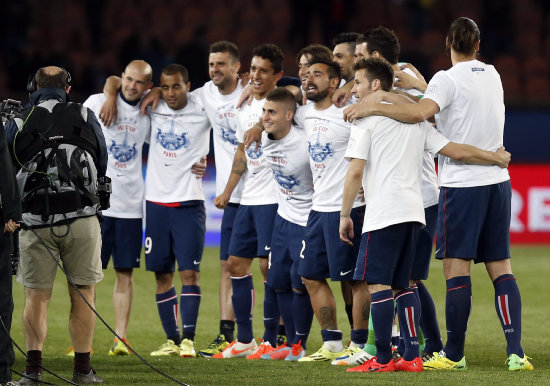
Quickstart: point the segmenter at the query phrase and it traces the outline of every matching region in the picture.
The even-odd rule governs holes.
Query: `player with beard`
[[[264,322],[265,330],[263,342],[259,347],[254,339],[252,327],[252,313],[254,298],[253,280],[250,271],[252,258],[261,257],[261,267],[265,283],[267,279],[267,260],[270,250],[273,222],[277,209],[274,180],[261,146],[252,145],[246,151],[244,144],[244,132],[255,125],[261,118],[263,104],[268,93],[275,88],[283,73],[282,69],[284,55],[280,48],[271,44],[263,44],[254,48],[250,71],[254,99],[250,105],[246,104],[242,106],[238,114],[237,138],[239,142],[228,183],[223,193],[215,198],[214,202],[218,208],[225,208],[229,202],[232,192],[242,177],[243,187],[240,206],[237,211],[230,243],[228,264],[233,288],[232,300],[238,329],[237,339],[222,352],[212,358],[227,358],[246,357],[250,359],[259,359],[262,355],[275,350],[277,337],[277,328],[280,316],[274,289],[266,283],[265,287],[264,310]]]
[[[308,219],[304,236],[303,260],[299,271],[310,295],[313,308],[320,325],[324,344],[316,353],[299,360],[301,361],[328,361],[351,356],[364,345],[367,339],[368,315],[370,300],[364,283],[352,280],[358,250],[354,247],[345,245],[339,240],[338,227],[343,188],[343,179],[349,163],[343,158],[350,132],[350,125],[343,120],[343,109],[333,105],[331,99],[341,80],[340,68],[336,62],[317,60],[309,63],[306,87],[308,99],[314,102],[300,108],[295,119],[298,125],[305,128],[310,156],[310,163],[314,184],[313,204]],[[334,281],[348,281],[352,287],[353,299],[353,328],[351,334],[351,344],[345,352],[342,343],[342,332],[338,329],[335,299],[326,279],[330,277]],[[355,226],[360,230],[365,204],[357,197],[352,214]]]

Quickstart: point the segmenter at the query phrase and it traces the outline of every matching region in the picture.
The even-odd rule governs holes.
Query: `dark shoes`
[[[77,372],[73,372],[73,377],[72,381],[77,384],[95,384],[104,383],[104,379],[97,375],[97,374],[93,368],[92,368],[90,372],[91,373],[85,374]]]

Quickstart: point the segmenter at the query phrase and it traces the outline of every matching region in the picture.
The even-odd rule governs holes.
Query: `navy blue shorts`
[[[222,218],[221,229],[220,252],[220,260],[228,260],[229,255],[228,251],[233,227],[235,218],[239,204],[229,203],[224,210]]]
[[[271,252],[269,256],[269,267],[267,283],[273,288],[278,289],[285,289],[289,290],[293,288],[300,290],[306,290],[305,286],[302,282],[301,276],[297,272],[302,259],[300,257],[304,244],[303,236],[305,227],[287,221],[277,214],[275,219],[271,244]]]
[[[438,204],[425,208],[425,216],[426,226],[420,229],[417,242],[411,275],[411,279],[416,280],[426,280],[428,277],[436,228],[438,215]]]
[[[101,234],[102,238],[101,257],[103,270],[107,268],[111,255],[113,258],[113,265],[115,269],[127,269],[138,268],[140,264],[143,231],[141,218],[117,218],[106,216],[101,224]]]
[[[203,252],[205,240],[205,209],[203,201],[188,201],[177,207],[168,207],[146,201],[146,235],[145,244],[146,270],[156,272],[174,272],[176,260],[179,271],[186,270],[200,271],[200,263]]]
[[[441,188],[439,200],[439,211],[437,231],[436,258],[458,258],[472,260],[476,263],[495,261],[510,258],[510,239],[509,235],[511,215],[511,185],[509,180],[502,183],[484,186],[461,188]]]
[[[350,216],[354,225],[354,233],[353,246],[348,246],[341,241],[339,235],[340,212],[318,212],[311,209],[304,234],[305,246],[303,253],[304,257],[299,269],[300,276],[317,280],[329,278],[333,281],[346,281],[353,280],[353,274],[355,269],[360,243],[365,206],[352,209]]]
[[[240,205],[235,216],[234,225],[228,251],[229,255],[245,258],[266,257],[269,255],[274,221],[278,205],[276,204],[270,204],[266,205]]]
[[[415,254],[415,249],[420,229],[423,224],[416,222],[407,222],[389,226],[375,231],[367,232],[362,235],[360,251],[358,256],[354,279],[365,281],[369,284],[379,284],[391,286],[394,289],[401,289],[408,288]]]

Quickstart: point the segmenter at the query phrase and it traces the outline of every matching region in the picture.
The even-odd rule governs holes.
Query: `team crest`
[[[235,133],[232,129],[228,128],[221,127],[221,135],[222,139],[224,142],[228,142],[233,145],[236,146],[238,145],[238,141]]]
[[[332,142],[327,142],[322,144],[320,140],[320,132],[317,132],[317,135],[313,144],[312,141],[308,141],[308,151],[312,160],[316,162],[322,162],[328,157],[333,155],[335,151],[331,148]]]
[[[165,149],[171,151],[175,151],[181,148],[187,148],[189,145],[189,141],[186,136],[188,133],[181,130],[180,126],[175,120],[171,119],[162,123],[160,128],[157,128],[157,132],[155,138],[158,143]],[[165,128],[166,126],[170,126],[166,129]]]
[[[254,160],[259,158],[262,156],[263,152],[262,146],[261,144],[256,152],[255,147],[256,142],[253,142],[250,146],[247,151],[246,151],[249,158]]]
[[[298,186],[300,185],[300,181],[293,175],[285,175],[282,171],[280,167],[279,170],[275,171],[274,169],[273,173],[276,180],[281,187],[287,190],[291,190],[294,186]]]
[[[121,144],[117,144],[116,140],[112,140],[111,144],[108,150],[118,162],[127,162],[131,160],[136,157],[137,153],[137,144],[135,143],[132,145],[128,144],[128,133],[126,130],[123,140]]]

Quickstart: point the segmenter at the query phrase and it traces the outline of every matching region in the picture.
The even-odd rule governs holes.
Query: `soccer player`
[[[292,125],[296,104],[291,92],[284,88],[276,88],[267,95],[262,116],[265,129],[262,141],[264,154],[271,168],[273,177],[277,183],[278,208],[274,223],[269,260],[268,283],[277,293],[278,305],[286,327],[286,335],[290,346],[286,345],[272,352],[262,355],[261,359],[284,360],[298,360],[305,355],[306,344],[313,317],[313,312],[308,293],[298,273],[298,268],[301,260],[300,255],[304,248],[303,235],[312,203],[313,189],[313,181],[309,161],[305,131]]]
[[[413,268],[411,274],[411,289],[419,298],[421,314],[420,316],[421,352],[423,347],[422,342],[422,336],[425,340],[423,358],[429,359],[432,352],[439,352],[443,347],[434,302],[426,287],[421,280],[426,280],[428,276],[437,219],[439,190],[437,184],[437,177],[433,154],[425,152],[423,159],[422,186],[422,193],[425,211],[425,226],[420,229],[414,257]],[[365,58],[383,58],[390,63],[395,73],[405,74],[416,76],[409,68],[402,69],[398,62],[400,47],[397,36],[390,28],[380,26],[369,30],[362,35],[362,53]],[[408,89],[393,87],[393,89],[415,97],[421,97],[422,93],[415,89]],[[400,328],[400,335],[399,344],[394,355],[402,355],[404,349],[403,328]],[[397,336],[397,326],[391,334]],[[369,341],[375,342],[372,334]]]
[[[156,111],[150,111],[152,127],[146,182],[146,230],[145,249],[147,270],[155,273],[156,285],[156,300],[161,321],[168,340],[157,350],[152,352],[151,356],[176,355],[183,357],[195,357],[195,351],[193,342],[201,296],[199,284],[199,271],[204,246],[205,226],[205,213],[202,180],[192,174],[191,167],[208,154],[210,124],[198,96],[188,92],[190,85],[186,68],[177,64],[170,64],[163,69],[160,80],[163,100],[159,104]],[[179,263],[178,270],[182,286],[180,298],[182,333],[180,338],[178,322],[178,300],[173,281],[175,262]]]
[[[216,173],[216,194],[220,195],[223,191],[230,176],[233,159],[238,146],[238,141],[236,136],[237,122],[237,115],[236,104],[242,92],[242,88],[238,73],[240,66],[240,54],[236,44],[226,41],[220,41],[211,45],[208,64],[210,80],[200,90],[203,105],[213,130]],[[230,197],[222,217],[220,251],[220,259],[221,269],[219,293],[220,315],[220,325],[219,334],[208,347],[197,353],[202,356],[211,356],[221,352],[234,340],[234,332],[235,318],[231,299],[232,293],[231,279],[228,267],[228,249],[235,217],[240,200],[243,182],[239,182]]]
[[[347,243],[351,243],[348,237],[354,237],[354,232],[350,214],[354,198],[362,182],[365,191],[366,207],[360,251],[354,278],[367,281],[373,307],[371,311],[376,339],[377,356],[357,367],[347,370],[361,372],[422,371],[423,365],[419,355],[418,336],[419,301],[409,286],[409,282],[420,224],[425,224],[421,187],[422,163],[425,149],[433,155],[439,152],[460,161],[507,167],[510,155],[501,149],[497,152],[488,152],[466,145],[460,145],[449,141],[426,122],[410,125],[383,117],[373,117],[354,121],[346,156],[350,158],[350,165],[346,176],[340,224],[340,238]],[[394,74],[391,65],[383,59],[372,58],[362,60],[356,66],[354,93],[362,99],[379,90],[389,91],[392,87]],[[396,302],[400,325],[404,331],[405,349],[402,357],[394,363],[391,353],[391,324],[394,314],[394,297]]]
[[[354,75],[353,66],[355,59],[355,54],[356,42],[359,34],[354,32],[345,32],[337,35],[332,39],[333,49],[334,61],[338,63],[342,72],[342,80],[344,84],[352,80]]]
[[[308,148],[314,184],[313,206],[308,218],[304,239],[303,259],[299,272],[308,290],[316,317],[319,322],[324,344],[318,351],[299,361],[327,361],[352,355],[366,343],[367,336],[369,297],[364,283],[352,280],[358,251],[353,247],[342,244],[338,235],[338,222],[343,189],[343,180],[348,163],[343,156],[349,138],[350,126],[343,119],[343,109],[333,105],[331,99],[341,80],[340,68],[338,64],[332,61],[317,60],[309,63],[308,75],[306,87],[308,99],[314,102],[300,109],[295,121],[305,129],[308,139]],[[353,328],[351,334],[351,344],[346,352],[342,344],[342,332],[338,329],[335,299],[326,279],[330,277],[334,281],[349,281],[352,287],[353,299]],[[358,197],[354,204],[353,216],[357,230],[361,227],[364,204]]]
[[[152,70],[150,65],[142,60],[134,60],[127,65],[121,77],[122,87],[116,99],[116,103],[119,114],[117,122],[107,126],[100,122],[106,140],[108,152],[108,161],[107,174],[111,177],[113,191],[110,199],[111,207],[103,211],[104,219],[101,225],[102,244],[101,255],[103,269],[106,269],[112,253],[116,277],[113,295],[113,302],[115,318],[115,332],[126,342],[127,332],[133,297],[133,282],[132,277],[133,269],[139,267],[142,243],[142,227],[144,184],[142,173],[142,149],[144,142],[148,141],[150,133],[150,118],[140,114],[139,104],[143,96],[151,87]],[[103,93],[90,96],[83,105],[89,108],[98,116],[101,108],[107,97]],[[112,356],[117,355],[129,355],[129,349],[116,337],[108,354]]]
[[[534,370],[521,346],[521,297],[510,263],[509,235],[511,190],[508,171],[494,166],[473,166],[454,162],[445,157],[439,157],[439,183],[441,187],[437,232],[436,258],[442,259],[447,285],[446,305],[447,341],[443,351],[434,354],[432,359],[424,364],[426,369],[466,369],[464,350],[465,337],[471,306],[471,289],[470,268],[472,260],[476,263],[484,263],[495,290],[495,307],[501,323],[507,343],[508,370]],[[473,144],[485,149],[495,149],[503,144],[504,113],[503,92],[500,78],[494,67],[475,59],[480,46],[480,32],[475,22],[464,17],[453,21],[449,29],[446,41],[453,65],[449,70],[438,72],[429,83],[425,95],[419,103],[395,106],[388,104],[370,104],[363,113],[389,116],[407,122],[418,122],[435,115],[438,130],[454,141]]]
[[[302,85],[302,91],[304,98],[302,105],[308,103],[309,99],[307,97],[307,73],[309,66],[309,62],[312,60],[322,60],[329,61],[333,60],[333,55],[329,48],[323,45],[317,44],[313,44],[305,47],[300,50],[296,56],[297,60],[298,70],[298,76],[301,81]]]
[[[250,105],[246,104],[242,106],[238,114],[237,138],[239,142],[234,158],[232,170],[224,192],[215,198],[214,203],[219,208],[225,208],[237,183],[243,178],[243,188],[240,205],[236,214],[228,252],[229,254],[228,265],[231,276],[233,290],[232,301],[238,329],[237,339],[222,352],[213,356],[215,358],[225,358],[246,357],[250,359],[259,359],[262,355],[276,349],[277,329],[280,316],[275,292],[271,286],[265,283],[264,314],[265,333],[262,343],[259,347],[253,337],[252,322],[252,315],[254,292],[250,266],[254,257],[262,257],[260,265],[265,282],[267,278],[267,260],[270,250],[273,222],[277,209],[277,201],[275,195],[275,184],[261,146],[257,147],[253,144],[246,151],[243,143],[245,131],[254,126],[261,118],[263,104],[268,93],[275,88],[283,73],[284,54],[279,47],[271,44],[261,44],[254,49],[250,70],[254,99]]]

